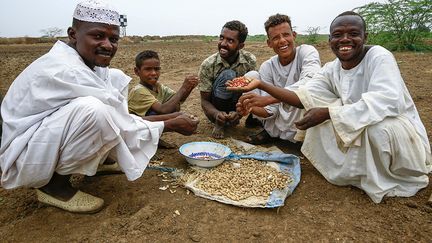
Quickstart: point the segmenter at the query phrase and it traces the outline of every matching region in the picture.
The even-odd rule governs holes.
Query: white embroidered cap
[[[115,25],[120,26],[120,17],[118,11],[114,7],[103,1],[97,0],[86,0],[77,4],[73,16],[73,18],[83,21],[88,22],[105,23],[103,24]]]

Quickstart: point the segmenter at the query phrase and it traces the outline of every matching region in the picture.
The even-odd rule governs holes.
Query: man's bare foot
[[[212,133],[212,137],[218,139],[224,138],[224,127],[220,125],[216,124],[215,123]]]

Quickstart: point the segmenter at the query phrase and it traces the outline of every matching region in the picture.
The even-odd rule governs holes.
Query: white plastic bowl
[[[179,149],[179,152],[186,158],[187,162],[193,165],[201,167],[209,168],[214,167],[220,164],[225,160],[227,156],[231,154],[231,149],[228,147],[222,144],[211,142],[191,142],[182,145]]]

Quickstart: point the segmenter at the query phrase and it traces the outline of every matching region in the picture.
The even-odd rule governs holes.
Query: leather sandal
[[[253,117],[252,114],[249,114],[245,121],[245,127],[248,128],[262,127],[262,124],[260,120],[256,118]]]
[[[269,135],[265,129],[262,129],[261,131],[254,135],[248,136],[246,140],[247,140],[248,143],[256,145],[265,144],[270,142],[273,141],[273,138]]]

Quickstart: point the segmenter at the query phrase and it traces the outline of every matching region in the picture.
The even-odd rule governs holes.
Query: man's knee
[[[380,145],[389,143],[393,140],[398,141],[410,140],[412,139],[409,134],[406,130],[411,124],[407,124],[402,120],[395,117],[388,117],[382,121],[373,125],[367,127],[367,133],[370,141],[374,144]]]
[[[378,149],[380,154],[384,152],[389,155],[388,162],[389,169],[393,173],[404,176],[406,175],[413,176],[421,176],[428,173],[429,171],[427,167],[428,153],[424,146],[422,140],[409,120],[405,118],[395,117],[383,119],[383,121],[367,128],[368,137],[371,144]]]
[[[236,76],[236,72],[230,69],[227,69],[223,71],[218,75],[213,83],[213,88],[212,86],[214,93],[216,92],[216,94],[220,92],[223,93],[227,93],[225,83],[229,80],[231,80],[235,78]]]
[[[236,72],[230,69],[228,69],[223,71],[218,75],[213,84],[212,91],[212,103],[215,104],[214,100],[216,98],[220,100],[224,100],[227,102],[232,103],[236,103],[236,99],[238,99],[238,95],[226,90],[226,82],[235,78],[236,76]]]
[[[73,110],[75,111],[87,119],[92,119],[90,120],[98,122],[96,121],[106,120],[107,115],[108,113],[107,109],[107,105],[95,97],[88,96],[86,97],[81,97],[77,98],[69,104],[73,106]]]
[[[258,71],[253,70],[248,72],[243,76],[250,78],[256,79],[260,79],[260,75]]]
[[[382,121],[373,125],[368,126],[366,129],[369,138],[373,144],[381,143],[385,141],[388,141],[389,139],[388,133],[386,132],[391,125],[395,122],[393,118],[387,118]]]
[[[216,80],[220,79],[221,80],[225,81],[226,83],[226,81],[234,79],[236,76],[237,75],[235,71],[230,69],[225,69],[227,70],[223,70],[217,77]]]

